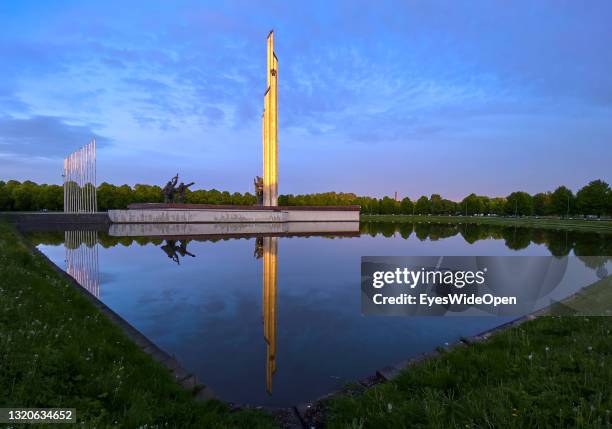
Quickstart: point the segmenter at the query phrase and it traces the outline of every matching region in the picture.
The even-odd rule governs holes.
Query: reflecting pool
[[[139,237],[112,236],[105,232],[69,231],[58,233],[30,233],[29,237],[52,261],[75,277],[81,284],[152,341],[170,354],[224,400],[242,404],[287,406],[313,399],[351,382],[373,375],[376,370],[470,335],[474,335],[511,319],[507,317],[366,317],[361,315],[360,256],[547,255],[561,256],[571,254],[586,256],[612,254],[610,235],[510,227],[424,223],[416,224],[362,224],[358,233],[299,236],[284,234],[213,236],[198,235]],[[611,259],[603,257],[592,268],[592,282],[608,274]]]

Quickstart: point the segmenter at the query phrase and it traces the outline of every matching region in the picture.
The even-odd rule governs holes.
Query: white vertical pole
[[[80,184],[79,203],[79,212],[83,212],[84,210],[84,199],[83,190],[84,192],[83,183],[83,151],[81,147],[78,152],[79,162],[79,180]],[[81,238],[79,233],[79,239]]]
[[[75,164],[75,153],[71,154],[71,188],[71,212],[75,213],[76,209],[76,185]]]
[[[68,173],[69,181],[68,193],[69,201],[69,211],[72,212],[73,208],[73,201],[72,180],[72,154],[70,154],[68,158],[68,162],[69,174]]]
[[[74,151],[74,175],[75,181],[74,179],[75,185],[75,212],[78,212],[79,205],[78,204],[78,152]]]
[[[84,168],[85,186],[85,211],[90,213],[89,194],[89,188],[88,184],[89,180],[88,170],[89,164],[89,158],[88,143],[84,148],[85,159]]]
[[[76,182],[75,159],[75,155],[74,152],[71,156],[71,174],[72,188],[71,192],[72,200],[72,212],[76,212]]]
[[[96,141],[94,137],[93,142],[93,174],[94,196],[94,212],[97,212],[97,174],[96,153]]]
[[[89,212],[93,212],[93,201],[92,178],[92,143],[91,141],[88,145],[88,181],[89,185],[88,188]]]
[[[82,151],[82,160],[83,182],[83,211],[87,213],[87,190],[86,186],[87,182],[86,172],[87,158],[86,146],[85,146],[81,149]]]
[[[88,145],[88,184],[89,184],[88,188],[89,212],[93,212],[93,199],[92,180],[93,182],[92,175],[92,145],[91,141]]]
[[[84,207],[83,194],[83,173],[82,169],[83,163],[83,154],[82,149],[81,147],[78,151],[78,157],[79,187],[79,213],[83,212]],[[81,235],[79,232],[79,242],[81,239]],[[82,265],[82,261],[80,261],[81,266]]]
[[[95,214],[96,210],[95,194],[95,139],[92,139],[92,166],[91,164],[92,172],[92,189],[93,193],[92,198],[92,210]]]
[[[83,211],[83,176],[82,171],[83,157],[82,149],[81,147],[78,151],[78,163],[79,185],[79,213]],[[80,236],[79,234],[79,238],[80,240]]]
[[[71,198],[72,197],[71,192],[71,188],[70,184],[71,178],[71,155],[69,155],[67,159],[67,165],[68,171],[67,176],[68,180],[67,187],[68,211],[71,212],[72,205]]]
[[[72,153],[68,158],[68,179],[69,177],[68,184],[68,202],[69,212],[72,212],[72,187],[71,183],[72,179]]]
[[[79,181],[80,183],[79,171],[78,166],[79,162],[78,155],[78,151],[75,151],[75,180],[76,184],[75,191],[75,210],[77,213],[80,209],[79,190],[80,186]]]
[[[70,203],[69,199],[70,195],[70,189],[69,184],[70,176],[69,155],[65,160],[66,177],[65,178],[65,211],[70,212]]]
[[[66,189],[65,185],[66,181],[66,161],[64,158],[63,165],[63,172],[62,176],[63,182],[63,210],[65,213],[66,209]]]

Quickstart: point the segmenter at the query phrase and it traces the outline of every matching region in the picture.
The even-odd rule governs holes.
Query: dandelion
[[[392,410],[392,405],[393,404],[389,403],[387,405],[388,412],[391,412]]]
[[[531,352],[528,356],[528,359],[531,361],[533,357],[533,355]]]

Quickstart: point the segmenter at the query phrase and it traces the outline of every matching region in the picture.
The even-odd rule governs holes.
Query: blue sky
[[[607,1],[448,1],[195,2],[107,1],[102,2],[18,1],[0,3],[0,177],[59,184],[63,157],[96,136],[98,140],[98,179],[118,184],[163,183],[177,172],[200,188],[252,192],[252,177],[261,173],[261,115],[265,82],[265,37],[274,27],[279,65],[279,193],[341,191],[380,196],[398,193],[412,198],[435,192],[456,200],[471,192],[494,196],[521,189],[533,193],[565,184],[575,190],[596,177],[612,182],[612,3]]]

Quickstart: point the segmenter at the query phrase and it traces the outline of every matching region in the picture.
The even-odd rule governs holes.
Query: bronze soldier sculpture
[[[187,189],[194,184],[194,182],[188,183],[190,184],[184,184],[182,181],[178,187],[177,187],[176,191],[178,195],[178,202],[181,203],[185,203],[185,194]]]
[[[192,182],[186,185],[182,182],[176,187],[179,177],[178,174],[168,182],[162,190],[162,195],[164,199],[164,203],[173,203],[177,202],[176,199],[180,203],[185,203],[185,198],[186,190],[196,182]]]
[[[262,177],[258,176],[256,176],[254,180],[255,193],[257,202],[256,204],[260,206],[263,205],[263,181]]]
[[[166,183],[165,187],[162,190],[162,195],[164,199],[164,203],[170,203],[174,202],[174,200],[175,186],[178,181],[178,174]]]

